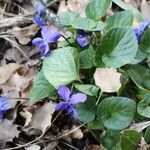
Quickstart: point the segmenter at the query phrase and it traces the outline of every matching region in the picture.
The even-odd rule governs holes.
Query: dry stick
[[[60,1],[61,2],[63,0],[54,0],[50,2],[47,4],[47,7],[49,7],[55,3]]]
[[[61,139],[61,138],[66,136],[74,132],[86,124],[87,123],[84,123],[82,124],[76,128],[72,130],[67,133],[64,134],[48,140],[46,140],[47,142],[56,140]],[[40,140],[43,136],[45,133],[44,133],[36,139],[23,145],[19,145],[15,147],[6,149],[3,150],[13,150],[25,147],[30,145],[31,144],[32,144],[38,140]],[[56,115],[56,117],[57,117],[57,116]]]
[[[72,145],[71,145],[68,143],[64,141],[61,141],[61,144],[62,142],[65,146],[66,145],[71,148],[75,150],[81,150],[77,148]]]

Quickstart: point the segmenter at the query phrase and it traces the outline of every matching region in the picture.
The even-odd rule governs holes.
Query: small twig
[[[72,145],[71,145],[65,141],[62,141],[60,142],[66,145],[72,149],[75,150],[81,150],[77,148]]]
[[[49,7],[55,3],[57,2],[61,2],[63,0],[54,0],[50,2],[47,4],[47,7]]]

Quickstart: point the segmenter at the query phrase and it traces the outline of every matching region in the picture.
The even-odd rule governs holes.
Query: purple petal
[[[7,101],[8,97],[2,96],[0,98],[0,112],[6,111],[7,110],[11,108],[11,106]]]
[[[0,119],[3,119],[3,113],[5,112],[1,111],[0,114]]]
[[[38,24],[37,25],[41,26],[45,26],[46,24],[45,20],[40,16],[38,14],[33,17],[34,21]]]
[[[46,9],[44,5],[43,4],[39,4],[37,8],[37,12],[40,16],[41,15],[44,13],[45,13]]]
[[[63,85],[62,85],[58,87],[58,93],[61,99],[65,101],[69,101],[69,100],[71,93],[70,89],[67,87]]]
[[[84,30],[80,29],[78,29],[77,32],[78,36],[79,35],[85,36],[86,34]]]
[[[33,45],[39,45],[45,42],[44,41],[43,39],[38,37],[38,38],[33,39],[32,42]]]
[[[84,48],[84,47],[88,46],[89,42],[88,38],[85,36],[78,35],[77,38],[77,43],[78,43],[80,47]]]
[[[35,45],[39,46],[39,50],[42,55],[45,56],[49,53],[50,50],[49,47],[48,43],[41,38],[36,38],[32,40],[32,44]]]
[[[68,108],[68,111],[67,111],[71,116],[76,117],[77,116],[77,112],[74,107],[72,107]]]
[[[50,52],[49,46],[47,42],[43,42],[45,43],[41,43],[39,46],[39,50],[42,55],[45,56]]]
[[[55,110],[57,111],[64,110],[69,114],[75,117],[76,115],[77,117],[77,113],[73,106],[71,104],[64,102],[60,102],[62,103],[57,104]]]
[[[43,26],[41,32],[41,36],[42,34],[43,39],[50,43],[53,42],[57,42],[58,40],[61,36],[62,35],[58,32],[55,32],[51,30],[48,26]]]
[[[73,94],[70,98],[70,103],[74,105],[76,105],[76,104],[85,102],[87,98],[87,95],[82,93],[76,93],[78,94]]]

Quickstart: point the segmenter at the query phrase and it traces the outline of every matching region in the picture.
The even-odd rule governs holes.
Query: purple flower
[[[61,85],[60,87],[59,85],[58,92],[58,93],[60,97],[64,102],[59,102],[61,103],[57,104],[56,109],[56,111],[65,110],[71,115],[75,117],[76,115],[77,117],[77,113],[75,109],[75,105],[81,103],[85,102],[87,98],[87,95],[82,93],[80,93],[72,94],[71,90],[67,87],[63,85]]]
[[[11,108],[10,104],[7,102],[8,97],[2,96],[0,96],[0,119],[4,118],[3,117],[3,115],[6,111],[7,110]]]
[[[44,17],[46,13],[46,9],[44,5],[43,4],[39,4],[36,11],[36,15],[34,17],[34,21],[40,26],[45,26],[46,24]]]
[[[40,52],[43,56],[46,56],[49,52],[50,51],[49,47],[49,43],[53,43],[58,41],[58,40],[61,36],[62,35],[58,32],[56,32],[51,29],[47,26],[43,26],[41,30],[41,34],[42,38],[40,37],[38,37],[32,40],[32,44],[35,45],[39,46]]]
[[[150,24],[150,19],[145,19],[145,20],[141,22],[140,26],[137,28],[137,27],[133,29],[134,32],[137,38],[137,39],[139,43],[143,34],[149,26]]]
[[[89,45],[89,40],[84,30],[78,29],[77,32],[77,40],[76,38],[77,42],[81,48],[83,48]]]

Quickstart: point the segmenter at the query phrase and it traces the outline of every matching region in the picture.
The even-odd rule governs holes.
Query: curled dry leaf
[[[14,137],[18,137],[20,131],[17,130],[17,128],[18,126],[12,123],[14,122],[11,120],[10,120],[5,119],[1,121],[0,124],[0,146],[4,147],[6,143],[6,142],[11,141],[12,141]]]
[[[106,68],[96,68],[96,70],[94,74],[95,83],[99,88],[100,86],[101,91],[104,92],[110,93],[117,92],[121,86],[120,80],[121,74],[122,73],[118,73],[117,70],[118,69]]]
[[[18,71],[17,70],[22,66],[20,64],[15,63],[11,63],[6,65],[0,66],[0,84],[2,84],[6,83],[7,80],[11,78],[10,77],[14,74],[16,74],[14,73]]]
[[[85,10],[87,3],[88,5],[89,0],[81,0],[83,1],[79,0],[71,0],[67,1],[67,5],[65,1],[65,0],[61,2],[60,5],[59,9],[58,10],[58,14],[61,14],[63,12],[70,11],[78,14],[82,17],[85,17]]]
[[[42,107],[36,109],[32,117],[32,119],[28,126],[24,128],[24,132],[25,130],[28,134],[32,135],[33,134],[37,135],[42,134],[44,134],[47,128],[51,126],[51,122],[52,114],[54,113],[55,109],[55,104],[51,102],[49,102],[45,103]]]
[[[70,134],[70,137],[74,139],[82,139],[83,137],[83,133],[81,129],[78,129],[76,130]],[[74,125],[73,125],[71,129],[72,130],[73,130],[78,127]]]
[[[30,146],[25,148],[25,150],[40,150],[42,148],[38,145],[34,145],[36,144]]]
[[[28,68],[24,63],[24,66],[19,65],[20,67],[18,70],[16,69],[10,72],[9,71],[13,68],[10,68],[10,70],[8,70],[9,68],[5,71],[6,77],[5,81],[4,78],[1,83],[3,83],[4,84],[0,84],[0,88],[2,89],[3,95],[13,97],[27,97],[29,90],[32,84],[32,81],[37,72],[38,71],[33,68]],[[9,66],[13,67],[12,65]],[[3,82],[6,81],[8,82]],[[14,66],[16,66],[15,64]],[[3,67],[5,67],[4,65]]]
[[[33,24],[29,26],[24,28],[15,27],[12,29],[12,33],[18,40],[20,44],[24,45],[28,44],[38,31],[40,29],[34,24]]]
[[[144,18],[149,18],[150,16],[149,17],[150,13],[150,6],[146,0],[142,0],[141,5],[141,12]]]

